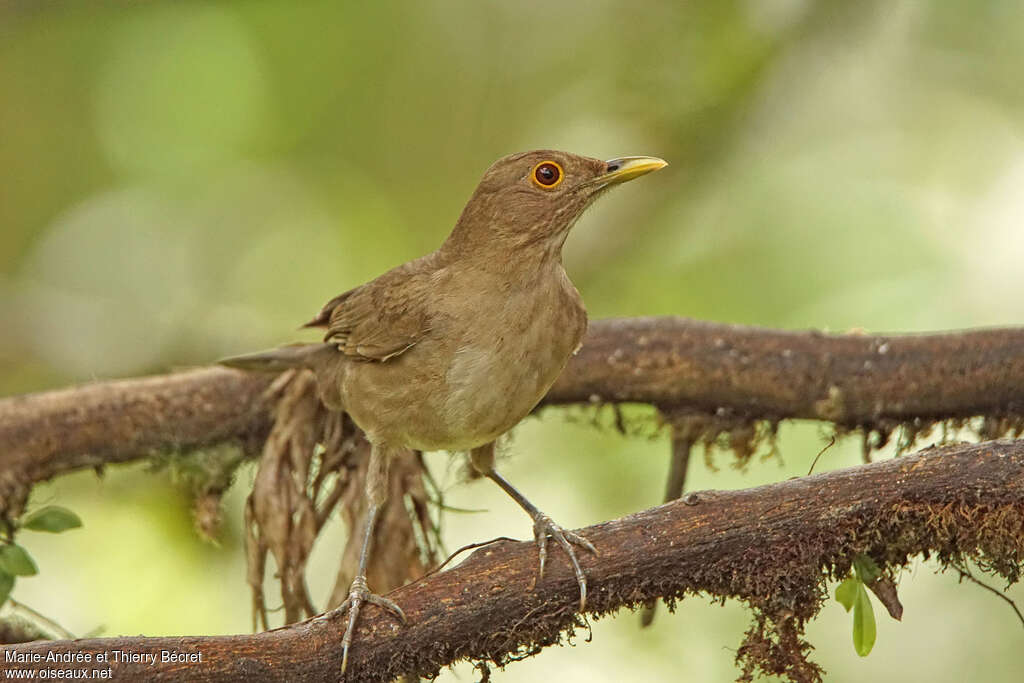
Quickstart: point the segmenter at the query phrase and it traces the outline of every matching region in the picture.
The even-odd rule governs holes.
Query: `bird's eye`
[[[553,161],[543,161],[535,166],[532,173],[532,179],[538,185],[546,189],[551,189],[558,185],[563,179],[563,172],[561,166],[557,163]]]

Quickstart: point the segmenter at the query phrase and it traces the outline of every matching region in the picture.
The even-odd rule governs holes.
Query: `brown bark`
[[[588,402],[640,402],[751,419],[811,418],[886,430],[901,422],[984,416],[1017,422],[1024,411],[1024,329],[997,329],[921,335],[883,336],[779,331],[666,317],[604,320],[593,323],[582,348],[544,400],[546,405]],[[260,440],[269,425],[268,405],[260,398],[272,378],[219,368],[204,368],[164,376],[104,382],[0,400],[0,510],[15,510],[32,484],[75,469],[135,459],[159,449],[187,450],[229,440]]]
[[[981,556],[996,571],[1014,579],[1024,555],[1024,442],[998,441],[933,449],[919,454],[739,491],[704,491],[662,506],[581,530],[599,548],[599,557],[581,556],[592,585],[588,613],[601,614],[657,597],[674,599],[698,592],[743,600],[755,609],[761,625],[749,633],[737,656],[746,667],[786,674],[795,680],[815,680],[816,667],[799,657],[783,659],[769,646],[773,635],[781,642],[802,632],[803,623],[821,608],[825,575],[845,575],[855,554],[865,552],[889,570],[905,564],[910,556],[927,551],[946,561]],[[512,655],[555,641],[576,624],[577,584],[563,557],[555,556],[543,581],[536,582],[536,550],[530,543],[502,542],[477,551],[460,565],[390,593],[408,614],[409,626],[399,627],[389,615],[368,608],[360,627],[350,662],[349,681],[385,681],[404,673],[428,675],[451,662],[466,658],[504,662]],[[131,637],[48,642],[11,646],[17,653],[99,653],[112,651],[202,653],[199,664],[112,664],[116,677],[166,681],[229,681],[338,680],[342,621],[331,615],[255,635],[157,638]]]
[[[248,375],[217,367],[212,367],[159,376],[98,382],[75,387],[0,399],[0,474],[24,473],[33,479],[48,478],[69,470],[133,460],[155,448],[194,448],[265,432],[269,424],[268,405],[259,399],[272,380],[272,376]]]
[[[270,426],[269,404],[261,398],[274,376],[250,375],[216,367],[159,376],[100,382],[65,389],[0,399],[0,513],[23,497],[32,484],[77,469],[130,461],[164,449],[189,450],[233,440],[257,447]]]
[[[1024,413],[1024,329],[995,329],[913,335],[826,334],[815,331],[785,331],[666,317],[598,320],[580,350],[544,400],[554,404],[594,401],[637,402],[690,407],[713,413],[721,408],[750,417],[821,419],[852,426],[890,419],[897,421]]]

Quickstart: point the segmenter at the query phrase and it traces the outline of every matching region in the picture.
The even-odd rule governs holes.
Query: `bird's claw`
[[[338,614],[344,613],[347,609],[349,615],[347,627],[342,641],[343,653],[341,672],[343,677],[347,667],[348,654],[360,608],[363,603],[373,604],[392,612],[404,626],[407,622],[404,613],[398,605],[393,601],[369,591],[365,576],[357,575],[351,584],[348,597],[337,609]]]
[[[587,589],[586,577],[579,563],[573,544],[580,546],[596,555],[597,551],[591,542],[584,537],[571,531],[566,530],[558,525],[549,517],[542,513],[538,513],[534,518],[534,534],[539,556],[539,578],[543,578],[547,554],[547,545],[548,537],[554,538],[567,554],[573,567],[580,590],[580,612],[584,611],[586,605]]]

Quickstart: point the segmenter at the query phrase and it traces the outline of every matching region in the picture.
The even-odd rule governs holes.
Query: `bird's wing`
[[[343,353],[363,360],[384,362],[410,349],[426,334],[430,327],[429,302],[430,264],[425,257],[400,266],[365,284],[341,294],[327,303],[313,320],[305,326],[327,327],[324,341],[334,345]]]

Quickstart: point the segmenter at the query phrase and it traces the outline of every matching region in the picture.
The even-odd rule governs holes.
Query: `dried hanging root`
[[[248,580],[252,593],[254,628],[269,628],[264,587],[267,554],[273,555],[280,584],[285,624],[319,613],[305,583],[305,567],[314,543],[338,505],[349,529],[360,528],[365,511],[363,492],[370,445],[344,414],[327,410],[319,400],[313,375],[302,370],[283,373],[267,390],[276,403],[273,426],[263,448],[254,484],[246,505],[245,513]],[[377,526],[377,533],[389,540],[380,544],[369,579],[378,591],[385,592],[423,574],[425,561],[436,561],[435,551],[418,545],[417,539],[429,538],[430,523],[420,458],[400,458],[392,467],[390,498]],[[346,589],[355,569],[358,550],[358,535],[351,536],[342,554],[337,583]],[[334,608],[344,597],[336,587],[325,606]]]

